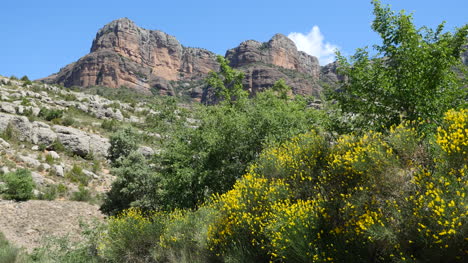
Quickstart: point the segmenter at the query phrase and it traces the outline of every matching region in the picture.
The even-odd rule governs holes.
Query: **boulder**
[[[54,151],[50,151],[46,154],[50,156],[51,156],[52,159],[56,160],[60,159],[60,157],[58,153]]]
[[[9,114],[14,114],[16,113],[16,109],[14,104],[6,102],[2,102],[0,105],[0,109],[2,112],[11,113]]]
[[[56,176],[63,177],[64,177],[64,171],[63,166],[59,165],[53,165],[52,167],[52,171],[54,172]]]
[[[58,125],[54,125],[53,128],[56,132],[58,140],[68,149],[72,152],[82,157],[85,157],[90,154],[97,155],[105,157],[110,146],[109,140],[100,136],[94,134],[90,134],[75,128],[62,126]]]
[[[23,156],[19,155],[21,156],[17,156],[17,160],[24,163],[25,164],[30,167],[35,168],[39,167],[41,164],[37,159],[29,156]]]
[[[0,138],[0,149],[5,149],[10,147],[10,144],[7,142],[2,138]]]

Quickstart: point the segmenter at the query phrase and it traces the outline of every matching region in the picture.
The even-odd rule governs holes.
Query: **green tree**
[[[223,57],[218,55],[217,60],[220,65],[220,71],[216,72],[212,71],[206,81],[209,86],[215,89],[215,92],[217,96],[227,103],[234,104],[235,101],[240,101],[248,97],[248,92],[244,90],[242,82],[244,78],[244,73],[231,68],[229,65],[229,61]]]
[[[136,132],[130,127],[121,130],[111,135],[110,140],[110,147],[108,151],[108,158],[110,161],[112,166],[116,167],[120,165],[118,161],[119,158],[124,158],[128,156],[132,151],[138,150],[138,140]]]
[[[112,184],[111,191],[107,192],[101,209],[104,213],[113,215],[125,209],[132,207],[139,207],[148,210],[154,210],[159,208],[155,206],[159,203],[157,196],[158,184],[158,179],[155,174],[151,169],[148,162],[140,153],[133,151],[127,156],[119,159],[119,166],[112,169],[112,174],[116,176],[116,180]]]
[[[299,96],[293,100],[284,100],[270,90],[256,94],[258,96],[235,105],[224,103],[218,105],[199,108],[196,118],[199,120],[197,128],[180,130],[168,141],[156,167],[160,167],[161,185],[161,205],[168,209],[176,207],[194,208],[213,194],[226,192],[244,172],[249,163],[254,160],[265,146],[274,143],[281,142],[296,134],[307,131],[317,122],[317,114],[315,110],[307,107],[307,100]]]
[[[339,72],[348,78],[341,83],[339,90],[330,93],[331,98],[338,101],[344,114],[355,115],[350,118],[355,120],[360,127],[368,127],[378,129],[396,124],[404,120],[416,120],[420,118],[427,121],[436,121],[440,119],[445,111],[463,104],[466,99],[466,92],[454,68],[461,65],[460,55],[468,33],[468,25],[459,28],[453,33],[448,32],[444,33],[444,23],[440,24],[435,31],[426,27],[416,28],[413,22],[413,17],[402,12],[396,13],[381,5],[380,1],[373,0],[375,18],[372,25],[372,29],[379,34],[382,40],[382,45],[375,45],[376,55],[371,56],[367,48],[358,49],[350,60],[338,53]]]

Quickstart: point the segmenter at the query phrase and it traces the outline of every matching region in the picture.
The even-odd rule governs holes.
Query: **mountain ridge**
[[[180,96],[187,95],[196,100],[201,101],[207,88],[203,80],[210,71],[217,71],[219,66],[216,60],[216,54],[203,48],[185,47],[173,36],[161,31],[141,28],[128,18],[120,18],[105,25],[97,32],[90,49],[90,53],[76,61],[62,68],[56,73],[40,80],[47,83],[60,84],[66,87],[79,86],[83,87],[102,86],[113,88],[124,86],[143,92],[164,95]],[[293,41],[281,34],[276,34],[269,41],[264,43],[253,40],[244,41],[237,47],[227,50],[225,57],[231,61],[230,65],[246,72],[245,88],[253,93],[272,86],[277,79],[284,78],[287,84],[291,85],[294,93],[306,95],[318,95],[321,89],[320,81],[321,69],[317,58],[298,50]]]

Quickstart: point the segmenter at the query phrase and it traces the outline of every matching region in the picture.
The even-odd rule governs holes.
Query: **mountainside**
[[[75,62],[64,67],[57,73],[43,79],[44,82],[60,84],[66,87],[78,86],[82,87],[99,86],[105,86],[113,88],[124,86],[144,92],[151,92],[162,95],[187,95],[198,100],[202,99],[205,85],[201,80],[211,71],[219,69],[215,54],[205,49],[185,47],[174,37],[160,31],[149,30],[138,27],[135,23],[125,17],[109,23],[99,30],[92,44],[90,53]],[[226,56],[231,62],[231,66],[243,70],[246,74],[245,87],[253,93],[259,90],[272,86],[274,82],[281,78],[285,79],[286,83],[292,86],[294,92],[298,94],[317,95],[320,89],[319,81],[321,74],[321,68],[316,58],[298,50],[293,41],[281,34],[277,34],[270,41],[263,43],[251,40],[245,41],[237,47],[227,51]]]

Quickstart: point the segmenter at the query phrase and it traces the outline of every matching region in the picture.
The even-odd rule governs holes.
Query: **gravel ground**
[[[91,222],[96,219],[101,220],[105,218],[99,210],[98,206],[92,205],[84,202],[66,201],[52,201],[32,200],[25,202],[19,202],[0,200],[0,230],[8,240],[17,246],[22,247],[30,251],[37,247],[39,247],[44,238],[55,236],[67,236],[72,240],[79,238],[80,230],[80,222]]]

